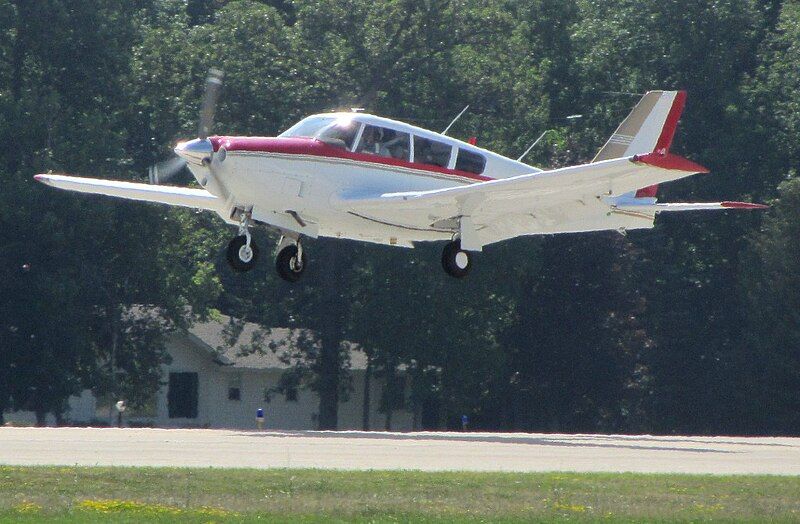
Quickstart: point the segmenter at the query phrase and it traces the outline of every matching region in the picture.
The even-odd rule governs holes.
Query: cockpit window
[[[414,136],[414,163],[419,163],[439,166],[440,167],[448,167],[452,150],[452,146],[448,144],[424,138],[418,136]]]
[[[393,129],[371,125],[365,125],[361,139],[356,149],[356,152],[371,154],[399,159],[409,161],[410,139],[410,135]]]
[[[336,120],[320,131],[315,137],[319,140],[335,147],[351,150],[361,124],[350,118],[343,117]]]
[[[306,137],[313,138],[324,128],[334,121],[335,117],[309,117],[302,120],[290,128],[279,135],[279,137]]]
[[[484,156],[461,148],[459,148],[455,168],[457,170],[478,174],[482,174],[485,168],[486,160]]]

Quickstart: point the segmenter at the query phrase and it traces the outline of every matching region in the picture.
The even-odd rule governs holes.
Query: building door
[[[170,373],[169,378],[167,398],[169,418],[197,418],[198,402],[198,374],[194,372],[180,372],[178,373]]]

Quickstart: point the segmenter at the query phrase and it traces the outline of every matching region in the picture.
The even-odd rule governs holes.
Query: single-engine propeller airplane
[[[472,253],[481,251],[484,246],[517,236],[610,230],[621,231],[652,228],[657,213],[722,209],[758,209],[766,206],[741,202],[691,203],[656,203],[656,185],[707,172],[706,168],[669,152],[686,97],[684,91],[652,91],[645,94],[590,163],[545,171],[445,135],[390,119],[356,111],[310,115],[276,137],[209,136],[223,75],[214,69],[208,77],[197,139],[178,143],[174,151],[182,159],[167,175],[187,165],[201,189],[159,185],[159,173],[151,173],[151,184],[46,174],[35,175],[37,181],[63,189],[214,211],[228,223],[238,226],[238,234],[228,243],[227,259],[234,271],[250,271],[258,257],[258,249],[249,233],[251,226],[264,225],[281,234],[276,253],[276,270],[285,281],[297,281],[308,265],[301,238],[333,237],[407,247],[423,241],[446,241],[441,258],[445,272],[455,277],[465,277],[472,265]]]

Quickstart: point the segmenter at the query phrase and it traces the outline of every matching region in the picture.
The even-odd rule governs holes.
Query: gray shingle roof
[[[237,321],[223,314],[220,319],[203,322],[196,322],[189,330],[189,335],[217,353],[215,361],[222,365],[240,369],[289,369],[297,357],[292,350],[299,343],[312,348],[319,346],[312,340],[313,332],[301,329],[273,328],[268,331],[253,323]],[[348,343],[351,369],[364,371],[367,362],[366,355],[357,346]]]

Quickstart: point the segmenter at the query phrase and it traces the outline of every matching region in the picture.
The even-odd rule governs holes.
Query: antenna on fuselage
[[[546,134],[550,132],[555,131],[554,129],[548,129],[543,132],[525,151],[521,156],[517,158],[518,162],[522,161],[525,156],[543,139]]]
[[[517,160],[518,162],[522,161],[524,157],[528,155],[528,154],[548,133],[556,131],[556,129],[547,129],[533,142]],[[581,114],[575,114],[567,116],[563,118],[567,120],[571,123],[578,119],[582,118],[584,116]]]
[[[468,105],[463,108],[463,109],[450,123],[444,130],[441,134],[446,135],[449,130],[462,115],[467,111],[470,106]]]

